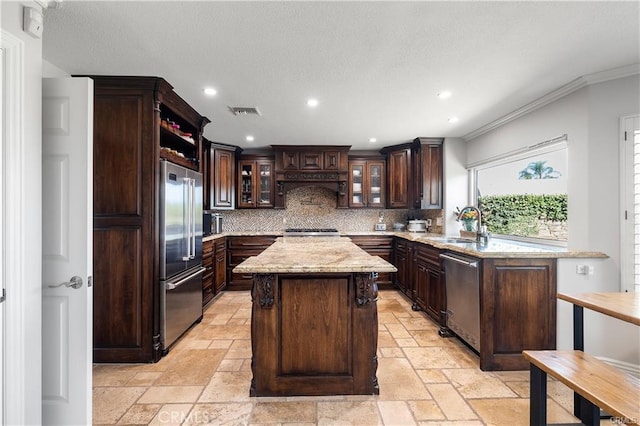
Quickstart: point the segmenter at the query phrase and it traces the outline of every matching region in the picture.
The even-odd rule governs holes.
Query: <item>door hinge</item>
[[[627,141],[627,131],[624,131],[624,140]]]
[[[625,216],[625,220],[628,220],[628,212],[626,209],[624,215]]]
[[[2,295],[0,297],[0,303],[4,302],[6,298],[6,295],[4,287],[2,290]]]

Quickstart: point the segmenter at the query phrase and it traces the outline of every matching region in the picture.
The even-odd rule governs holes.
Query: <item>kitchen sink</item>
[[[476,241],[471,239],[466,238],[448,237],[437,237],[435,238],[429,238],[432,240],[436,242],[451,244],[460,243],[473,243]]]

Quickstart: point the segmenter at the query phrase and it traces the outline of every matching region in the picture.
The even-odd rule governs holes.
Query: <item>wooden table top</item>
[[[640,293],[628,292],[607,292],[605,293],[590,293],[570,294],[558,293],[558,298],[569,302],[601,313],[633,324],[640,326]]]

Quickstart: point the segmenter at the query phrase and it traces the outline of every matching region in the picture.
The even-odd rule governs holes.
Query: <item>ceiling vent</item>
[[[256,108],[250,107],[234,107],[228,106],[229,110],[236,116],[252,115],[262,116],[261,115],[260,111]]]

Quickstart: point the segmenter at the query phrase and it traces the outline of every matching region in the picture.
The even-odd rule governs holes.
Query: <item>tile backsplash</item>
[[[442,216],[442,210],[369,209],[337,209],[336,193],[328,189],[319,187],[301,187],[289,191],[286,195],[286,209],[247,209],[225,210],[218,211],[223,215],[223,232],[252,231],[281,231],[287,228],[336,228],[340,231],[347,232],[357,232],[374,231],[375,224],[379,222],[379,213],[383,213],[383,221],[389,231],[393,230],[393,223],[401,223],[406,225],[408,217],[419,219],[432,219],[431,232],[442,233],[442,226],[436,226],[436,219]]]

